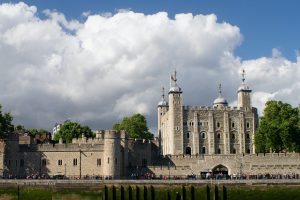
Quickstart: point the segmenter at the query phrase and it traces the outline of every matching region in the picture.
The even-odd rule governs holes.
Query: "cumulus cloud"
[[[108,129],[113,124],[125,116],[138,112],[145,114],[152,130],[156,129],[156,105],[160,98],[160,89],[163,85],[168,89],[169,75],[175,68],[178,72],[178,84],[183,88],[185,105],[210,105],[217,96],[218,84],[222,82],[224,95],[230,103],[236,101],[236,90],[240,83],[240,70],[245,67],[247,74],[247,82],[254,91],[253,97],[255,106],[262,107],[266,99],[279,97],[287,101],[292,95],[295,102],[300,100],[299,92],[299,84],[296,79],[298,72],[299,64],[288,60],[282,56],[278,50],[273,49],[273,57],[244,61],[234,55],[234,51],[242,42],[243,38],[238,27],[225,22],[219,23],[215,14],[206,15],[176,14],[173,20],[164,12],[148,15],[127,10],[122,10],[114,14],[99,14],[83,13],[86,18],[83,22],[67,19],[63,14],[52,10],[42,11],[46,17],[42,18],[37,15],[37,8],[24,3],[0,5],[0,69],[0,101],[7,111],[11,111],[15,118],[15,123],[23,124],[27,127],[37,127],[50,129],[55,123],[68,119],[75,120],[86,124],[95,129]]]

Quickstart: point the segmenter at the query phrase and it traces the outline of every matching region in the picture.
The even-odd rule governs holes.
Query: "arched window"
[[[248,128],[250,128],[250,123],[248,121],[246,124],[247,129]]]
[[[221,149],[219,147],[217,153],[220,154],[221,154]]]
[[[218,121],[217,125],[218,129],[220,127],[220,123]]]
[[[205,154],[206,152],[206,148],[204,147],[203,146],[201,150],[202,154]]]
[[[205,132],[201,132],[201,138],[204,139],[206,138]]]
[[[188,140],[190,137],[190,132],[187,132],[186,137]]]
[[[221,137],[220,133],[217,134],[217,139],[220,139]]]
[[[186,147],[186,155],[191,155],[191,147]]]
[[[232,128],[236,127],[235,126],[235,123],[233,121],[232,123]]]

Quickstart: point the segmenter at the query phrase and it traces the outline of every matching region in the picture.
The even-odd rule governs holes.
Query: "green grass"
[[[300,186],[250,186],[228,185],[227,188],[228,200],[241,200],[239,199],[248,200],[300,200]],[[20,199],[25,200],[63,200],[69,199],[76,200],[102,200],[102,190],[69,189],[51,189],[35,187],[20,187]],[[172,199],[176,199],[177,192],[182,196],[182,187],[178,186],[162,186],[158,187],[155,187],[155,200],[167,200],[168,191]],[[17,199],[17,188],[0,188],[0,199]],[[203,185],[195,187],[195,199],[207,200],[206,187],[207,186]],[[144,199],[144,186],[139,186],[139,194],[140,200]],[[186,186],[186,199],[190,200],[191,188],[190,186]],[[136,185],[132,186],[132,192],[133,200],[136,200]],[[120,199],[121,188],[116,186],[116,193],[117,199]],[[128,199],[129,186],[125,186],[124,189],[125,195],[125,199]],[[222,195],[222,187],[220,184],[219,189],[219,200],[223,200]],[[150,187],[147,187],[147,198],[150,199],[151,195],[151,191]],[[112,199],[112,187],[108,187],[109,199]],[[210,196],[212,200],[214,197],[214,187],[211,187]]]
[[[24,188],[20,187],[19,195],[19,199],[24,200],[57,200],[64,199],[83,200],[102,200],[102,191],[88,191],[80,189],[61,189],[57,190],[53,189],[38,188],[34,187],[28,187]],[[12,200],[18,199],[18,195],[17,188],[1,188],[0,191],[0,198],[4,199],[4,197],[8,199],[14,199]]]

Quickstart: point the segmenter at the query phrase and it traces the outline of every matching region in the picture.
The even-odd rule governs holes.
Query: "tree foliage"
[[[12,123],[13,118],[10,113],[2,113],[2,107],[0,104],[0,138],[2,138],[6,137],[9,133],[13,132],[14,128],[13,124]]]
[[[80,124],[76,122],[69,121],[65,121],[56,135],[55,134],[54,140],[57,141],[61,138],[62,138],[64,142],[70,143],[71,142],[73,138],[78,138],[82,136],[83,133],[85,137],[92,137],[94,136],[92,130],[87,126],[83,126]]]
[[[30,129],[28,130],[29,136],[34,137],[37,135],[42,134],[50,132],[44,129],[40,129],[32,128],[34,129]]]
[[[274,152],[291,151],[299,151],[300,143],[300,132],[299,125],[300,121],[299,114],[299,108],[294,108],[289,104],[278,101],[272,100],[267,102],[264,111],[264,115],[260,118],[260,123],[255,136],[255,144],[257,152],[266,152],[270,151]]]
[[[130,138],[153,139],[153,136],[149,131],[146,120],[145,116],[140,114],[134,114],[133,116],[129,117],[124,117],[122,121],[119,123],[113,125],[113,129],[116,130],[124,130],[128,133]]]

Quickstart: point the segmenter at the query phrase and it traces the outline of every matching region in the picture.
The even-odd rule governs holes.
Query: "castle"
[[[177,84],[176,72],[171,77],[170,89],[168,95],[168,103],[165,99],[163,91],[161,100],[158,104],[158,137],[151,141],[147,140],[131,139],[125,131],[118,131],[110,130],[97,132],[95,138],[74,138],[72,143],[64,143],[60,140],[58,144],[43,143],[39,144],[29,136],[19,133],[10,134],[9,138],[0,142],[0,175],[6,178],[11,177],[49,177],[56,176],[72,178],[112,178],[116,179],[125,178],[134,178],[142,176],[171,177],[184,177],[190,175],[202,178],[215,174],[227,174],[232,176],[243,175],[249,176],[263,174],[300,176],[300,155],[296,153],[277,153],[259,154],[255,153],[254,136],[258,123],[257,109],[251,106],[251,91],[245,82],[244,72],[242,82],[237,91],[237,107],[229,107],[227,101],[222,95],[221,86],[219,86],[219,95],[213,103],[212,107],[205,107],[183,106],[183,91]]]
[[[197,107],[183,106],[183,93],[181,89],[177,84],[176,72],[171,77],[171,81],[169,93],[169,104],[164,98],[164,93],[158,105],[158,134],[161,141],[162,155],[195,154],[251,154],[255,152],[254,143],[254,136],[255,130],[258,124],[258,120],[257,109],[251,106],[251,101],[250,97],[251,91],[245,83],[244,72],[242,82],[237,92],[238,96],[237,100],[238,104],[237,107],[229,108],[226,99],[222,96],[221,85],[219,85],[219,96],[215,100],[212,107]]]

